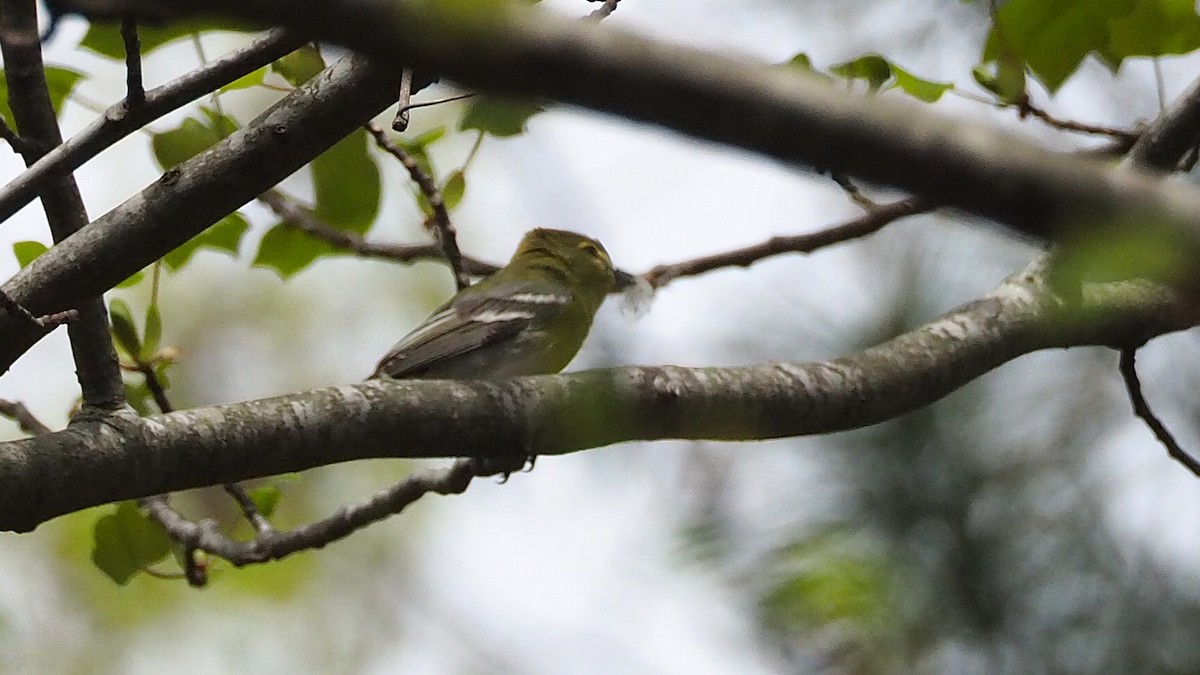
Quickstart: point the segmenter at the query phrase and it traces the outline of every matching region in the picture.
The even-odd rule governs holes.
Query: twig
[[[141,57],[141,44],[138,33],[136,20],[131,16],[122,19],[120,26],[120,33],[124,42],[127,86],[126,101],[129,108],[134,109],[145,103],[146,95],[143,84]]]
[[[1026,98],[1015,105],[1017,109],[1019,117],[1023,118],[1027,116],[1035,117],[1050,126],[1061,130],[1113,137],[1128,143],[1135,142],[1140,134],[1128,130],[1056,118],[1044,110],[1036,106]]]
[[[408,128],[410,121],[409,110],[412,108],[411,103],[413,72],[411,68],[405,67],[402,71],[398,95],[398,109],[391,126],[394,131],[400,132],[404,131]]]
[[[0,399],[0,415],[16,421],[21,430],[32,435],[38,435],[50,433],[51,429],[30,412],[22,402]]]
[[[642,276],[654,288],[659,288],[679,277],[697,275],[723,267],[734,266],[746,267],[764,258],[785,253],[808,253],[823,247],[868,235],[900,218],[928,211],[934,207],[928,202],[920,198],[913,197],[878,206],[858,218],[814,233],[773,238],[752,246],[672,264],[656,266]]]
[[[54,177],[71,173],[109,147],[154,120],[214,90],[287,54],[304,44],[304,40],[280,30],[274,30],[250,44],[164,85],[145,92],[143,104],[132,108],[124,101],[111,106],[102,117],[65,143],[56,147],[38,160],[25,171],[0,189],[0,221],[6,220],[35,198],[45,183]]]
[[[590,13],[587,18],[593,20],[599,21],[609,16],[616,10],[620,0],[587,0],[590,2],[602,2],[602,6]]]
[[[373,137],[380,148],[392,155],[407,169],[411,177],[428,201],[433,214],[425,225],[432,226],[446,260],[451,267],[457,289],[461,290],[470,285],[470,279],[463,265],[462,254],[458,246],[456,233],[440,192],[430,176],[425,173],[414,159],[400,147],[387,138],[386,134],[377,124],[369,123],[364,126]]]
[[[79,311],[71,309],[46,315],[36,316],[6,293],[0,289],[0,307],[10,315],[21,319],[40,329],[51,328],[64,324],[79,321]]]
[[[355,233],[337,229],[316,218],[309,209],[298,203],[291,197],[276,189],[267,191],[257,198],[265,204],[289,226],[341,249],[359,256],[384,259],[402,263],[410,263],[426,260],[446,261],[443,249],[438,244],[391,244],[370,242]],[[465,272],[473,276],[486,276],[496,271],[500,266],[464,255],[460,257]]]
[[[0,137],[7,142],[14,152],[23,155],[27,152],[27,147],[16,133],[8,125],[4,118],[0,116]]]
[[[1195,475],[1200,477],[1200,463],[1182,448],[1167,428],[1152,411],[1143,395],[1141,384],[1136,371],[1135,360],[1137,347],[1125,347],[1120,350],[1120,360],[1119,367],[1135,414],[1143,420],[1155,436],[1166,448],[1170,456],[1182,464]]]
[[[471,92],[460,94],[430,101],[416,102],[410,102],[400,109],[406,112],[418,108],[434,106],[475,97],[478,94]]]
[[[206,551],[239,566],[276,560],[301,550],[321,547],[345,537],[361,528],[398,513],[428,493],[447,495],[463,493],[475,477],[495,474],[494,470],[477,459],[459,459],[448,467],[418,471],[399,483],[359,503],[341,507],[331,516],[288,531],[261,532],[254,540],[248,542],[235,540],[222,533],[213,521],[192,522],[175,511],[162,499],[143,500],[143,505],[153,519],[160,523],[172,538],[183,543],[186,549]]]
[[[276,531],[274,527],[266,517],[261,514],[256,505],[242,486],[236,483],[228,483],[223,485],[223,489],[231,496],[238,505],[244,517],[254,528],[259,538],[266,538],[273,536]]]
[[[855,204],[868,211],[878,208],[878,203],[866,196],[852,180],[849,176],[833,171],[830,175],[831,179],[846,193]]]

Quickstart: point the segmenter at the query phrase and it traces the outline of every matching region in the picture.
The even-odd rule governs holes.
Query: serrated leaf
[[[48,250],[47,246],[40,242],[36,241],[20,241],[13,244],[13,252],[20,267],[23,268],[30,264],[33,260],[44,253]]]
[[[259,249],[252,265],[274,269],[282,278],[287,279],[310,265],[320,257],[337,254],[339,251],[329,244],[309,236],[285,224],[278,224],[266,233],[259,244]]]
[[[119,585],[124,585],[141,570],[165,558],[170,550],[170,540],[163,529],[143,514],[134,502],[126,501],[118,504],[114,512],[99,518],[93,528],[94,545],[91,559],[97,567]]]
[[[441,188],[441,192],[444,204],[447,209],[454,209],[461,201],[465,192],[465,175],[460,169],[450,175]]]
[[[271,63],[272,70],[294,86],[299,86],[326,68],[324,60],[316,46],[310,43]]]
[[[268,518],[272,516],[282,497],[282,492],[275,484],[268,484],[255,487],[246,492],[260,514]]]
[[[148,306],[145,320],[145,330],[141,354],[142,360],[147,362],[151,360],[160,347],[162,334],[162,327],[161,316],[157,304],[151,304]]]
[[[1200,47],[1200,22],[1193,0],[1010,0],[999,7],[981,59],[985,64],[1007,58],[1025,65],[1053,94],[1076,71],[1087,56],[1094,55],[1114,71],[1129,57],[1187,53]]]
[[[314,216],[337,229],[352,231],[361,235],[368,231],[378,212],[381,198],[381,184],[379,171],[370,148],[368,134],[360,128],[317,157],[311,164],[315,196]]]
[[[173,272],[186,264],[196,252],[202,249],[227,252],[236,257],[243,236],[251,226],[239,212],[233,212],[163,257],[163,261]]]
[[[56,114],[60,113],[63,105],[77,83],[86,76],[82,73],[72,69],[56,66],[45,66],[44,72],[51,103]],[[7,81],[4,75],[4,71],[0,69],[0,114],[14,131],[20,131],[10,108]]]
[[[112,331],[118,345],[124,349],[128,355],[137,355],[141,353],[141,342],[129,305],[119,298],[113,298],[109,304],[109,312],[112,325]]]
[[[145,55],[172,41],[203,31],[245,32],[251,29],[244,25],[232,21],[207,18],[198,18],[176,21],[166,25],[138,24],[138,35],[141,46],[141,54]],[[88,31],[78,46],[113,59],[123,60],[125,55],[124,41],[120,33],[119,23],[90,22]]]
[[[528,121],[532,116],[545,110],[541,104],[528,100],[491,96],[477,96],[468,106],[459,124],[459,130],[475,129],[499,137],[509,137],[519,135],[525,131]]]
[[[1139,56],[1159,56],[1173,54],[1185,54],[1200,48],[1200,18],[1197,14],[1194,0],[1141,0],[1130,13],[1110,23],[1111,36],[1107,56],[1112,68],[1118,67],[1124,58]]]
[[[223,86],[218,90],[222,93],[250,88],[262,85],[264,81],[267,71],[267,67],[265,66],[244,75],[233,81]]]

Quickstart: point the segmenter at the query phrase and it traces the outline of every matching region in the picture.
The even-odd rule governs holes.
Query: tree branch
[[[37,196],[39,188],[54,176],[72,172],[120,140],[162,116],[293,51],[304,44],[304,40],[276,29],[253,42],[179,78],[145,93],[142,103],[132,110],[128,101],[122,101],[110,107],[103,116],[70,140],[47,153],[20,175],[0,188],[0,221],[5,221]]]
[[[0,49],[3,55],[10,107],[24,146],[23,157],[27,165],[32,165],[51,148],[63,143],[44,74],[35,0],[4,0],[0,6]],[[78,319],[69,323],[68,332],[85,411],[107,412],[125,404],[125,391],[109,330],[107,310],[100,290],[78,297],[69,307],[78,311]],[[87,213],[73,175],[67,174],[46,182],[41,191],[41,200],[53,240],[60,243],[88,223]],[[27,320],[29,313],[20,311],[7,315],[34,334],[44,334],[45,328]],[[23,308],[23,304],[9,297],[11,304]]]
[[[64,431],[0,445],[0,529],[27,530],[52,517],[102,503],[301,470],[332,463],[374,457],[471,457],[504,461],[515,454],[560,454],[632,440],[681,439],[749,440],[834,432],[874,424],[929,404],[1001,364],[1034,350],[1081,345],[1136,344],[1161,333],[1187,328],[1197,323],[1197,309],[1173,293],[1144,281],[1085,286],[1078,304],[1065,304],[1046,288],[1044,262],[1039,262],[984,297],[879,346],[832,361],[731,368],[631,367],[497,381],[378,380],[285,396],[142,418],[121,414],[73,425]]]
[[[1048,152],[997,128],[935,116],[924,106],[894,97],[864,97],[839,90],[797,70],[660,43],[594,22],[577,22],[515,3],[497,3],[492,11],[466,14],[435,3],[400,3],[384,0],[216,0],[203,4],[204,10],[293,28],[370,55],[397,68],[410,65],[418,72],[438,72],[472,88],[548,97],[672,128],[690,135],[751,150],[781,160],[897,187],[935,204],[959,207],[1043,240],[1065,237],[1083,229],[1133,237],[1144,236],[1147,222],[1164,226],[1191,269],[1200,268],[1200,193],[1169,186],[1136,171],[1114,171],[1104,162]],[[137,11],[161,18],[197,12],[200,6],[184,0],[57,0],[58,8],[103,17]]]
[[[347,57],[287,96],[248,125],[206,151],[166,172],[160,179],[33,261],[1,287],[13,299],[37,314],[75,306],[80,298],[102,292],[165,254],[286,177],[388,105],[395,87],[389,70],[376,68],[360,57]],[[0,316],[0,368],[6,369],[41,336],[21,320]]]

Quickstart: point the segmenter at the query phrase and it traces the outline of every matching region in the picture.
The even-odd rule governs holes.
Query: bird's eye
[[[598,259],[603,259],[604,256],[600,249],[593,243],[584,241],[579,244],[579,249],[591,256]]]

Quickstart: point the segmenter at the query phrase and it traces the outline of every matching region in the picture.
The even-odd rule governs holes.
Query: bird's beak
[[[638,285],[638,277],[622,270],[617,269],[614,273],[614,292],[621,292]]]

